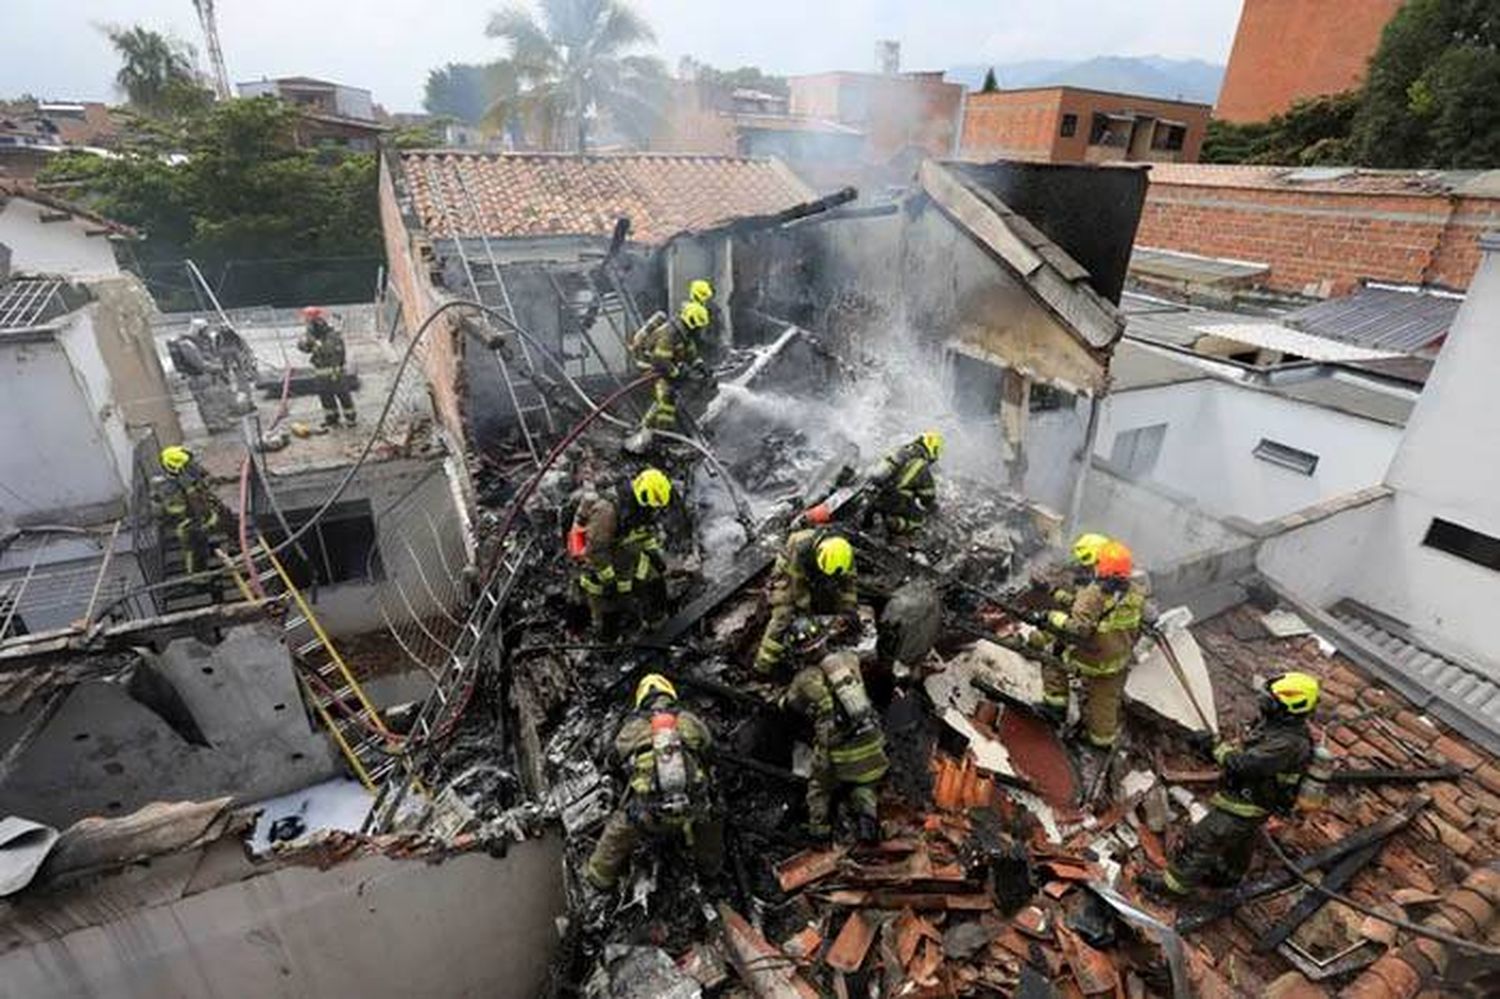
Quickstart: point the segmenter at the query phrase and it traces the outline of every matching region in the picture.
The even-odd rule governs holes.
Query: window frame
[[[1263,437],[1252,449],[1253,457],[1272,465],[1309,477],[1314,475],[1321,459],[1318,454],[1277,441]]]
[[[1422,546],[1463,560],[1474,565],[1500,574],[1500,538],[1496,537],[1441,517],[1432,517],[1422,540]]]
[[[1067,138],[1072,138],[1076,136],[1079,117],[1077,113],[1065,113],[1061,116],[1060,127],[1060,137]]]

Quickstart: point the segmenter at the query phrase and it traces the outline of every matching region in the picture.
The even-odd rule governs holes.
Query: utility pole
[[[231,96],[227,73],[218,36],[214,7],[214,0],[193,0],[203,33],[211,67],[215,94],[219,100],[228,100]]]

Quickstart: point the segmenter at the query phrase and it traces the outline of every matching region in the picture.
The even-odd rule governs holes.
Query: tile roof
[[[9,198],[18,198],[34,202],[57,211],[92,221],[102,228],[107,234],[128,239],[140,238],[140,233],[131,227],[78,204],[64,199],[17,180],[0,180],[0,206]]]
[[[431,236],[441,238],[483,234],[502,237],[553,235],[609,235],[619,215],[631,218],[633,240],[658,243],[684,230],[703,229],[738,216],[775,213],[816,197],[815,193],[777,160],[713,156],[644,154],[579,156],[559,154],[470,153],[447,151],[402,152],[400,161],[416,213]],[[468,208],[468,197],[473,197],[475,211]]]
[[[1157,163],[1152,165],[1149,176],[1153,184],[1261,189],[1285,191],[1385,195],[1443,196],[1483,181],[1487,173],[1480,171],[1368,170],[1352,168],[1305,168],[1228,164]]]
[[[1285,316],[1285,324],[1308,333],[1358,346],[1402,353],[1414,353],[1446,335],[1463,301],[1459,296],[1430,294],[1397,289],[1366,287],[1348,296],[1315,303]]]

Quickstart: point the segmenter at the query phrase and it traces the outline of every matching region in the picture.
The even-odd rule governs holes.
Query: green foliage
[[[649,25],[622,0],[539,0],[539,17],[526,5],[514,4],[492,14],[485,33],[508,44],[510,55],[498,64],[504,77],[502,89],[485,118],[496,125],[518,124],[522,132],[542,148],[587,150],[590,128],[600,118],[625,138],[644,144],[658,125],[666,98],[667,74],[658,58],[631,53],[655,40]]]
[[[140,113],[157,117],[184,114],[205,108],[212,100],[212,93],[201,85],[193,68],[193,49],[184,42],[137,25],[133,27],[101,26],[100,30],[105,34],[121,60],[121,67],[116,75],[116,84],[131,106]]]
[[[1287,165],[1347,164],[1351,162],[1350,127],[1359,106],[1359,95],[1353,91],[1341,94],[1298,101],[1286,112],[1262,123],[1237,124],[1216,120],[1209,123],[1201,158],[1203,162]]]
[[[294,140],[298,111],[272,97],[222,102],[142,136],[119,158],[103,158],[77,152],[56,158],[40,179],[70,185],[70,196],[82,199],[104,213],[141,229],[147,237],[139,252],[146,260],[191,257],[206,265],[235,259],[300,258],[378,254],[381,248],[376,195],[377,157],[332,149],[299,150]]]
[[[723,70],[685,58],[682,69],[690,70],[697,81],[713,89],[727,93],[737,89],[747,89],[759,91],[781,97],[790,97],[790,87],[785,77],[768,74],[755,66],[744,66],[731,70]]]
[[[980,93],[993,93],[998,92],[1000,88],[994,68],[990,67],[987,71],[982,84]]]
[[[1480,168],[1500,166],[1500,0],[1409,0],[1388,24],[1371,64],[1360,108],[1352,127],[1352,142],[1360,162],[1373,166],[1454,168]]]
[[[430,70],[425,86],[423,107],[431,114],[448,116],[466,124],[479,125],[492,103],[500,96],[505,84],[505,74],[497,64],[473,64],[449,63],[443,68]]]

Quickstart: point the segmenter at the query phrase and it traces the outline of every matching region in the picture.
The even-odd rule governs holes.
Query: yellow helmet
[[[714,295],[713,285],[707,279],[695,279],[689,283],[689,297],[693,302],[701,304],[707,303]]]
[[[672,490],[670,479],[660,470],[654,467],[649,467],[637,474],[632,483],[633,493],[638,504],[651,508],[662,508],[670,503]]]
[[[941,455],[944,445],[943,435],[938,431],[930,430],[921,434],[919,439],[931,460],[937,460]]]
[[[179,445],[170,445],[161,450],[159,460],[162,467],[169,473],[176,474],[184,470],[192,460],[191,451]]]
[[[1091,567],[1096,564],[1101,550],[1111,541],[1107,536],[1097,533],[1085,533],[1078,536],[1074,541],[1072,547],[1072,555],[1075,562],[1081,566]]]
[[[1320,687],[1318,679],[1310,674],[1299,672],[1287,672],[1274,677],[1267,682],[1266,688],[1270,695],[1291,715],[1308,715],[1315,709],[1320,695]]]
[[[653,673],[644,676],[638,683],[634,697],[634,707],[639,710],[647,700],[654,695],[661,694],[676,702],[678,695],[674,686],[664,675]]]
[[[704,305],[696,301],[690,301],[683,303],[679,313],[679,319],[688,330],[699,330],[707,328],[710,322],[710,314]]]
[[[837,534],[825,538],[817,544],[815,558],[818,569],[826,575],[831,576],[845,575],[853,571],[853,547],[847,539]]]

